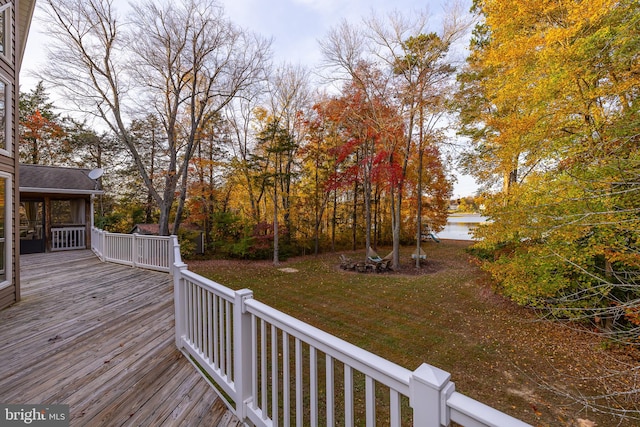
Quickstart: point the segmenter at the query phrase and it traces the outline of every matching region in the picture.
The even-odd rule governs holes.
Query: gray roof
[[[60,167],[37,165],[19,164],[19,178],[20,192],[27,193],[45,193],[68,194],[103,194],[97,181],[88,177],[90,169],[84,169]]]

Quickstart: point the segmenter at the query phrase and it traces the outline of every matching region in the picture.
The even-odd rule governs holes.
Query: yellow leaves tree
[[[502,178],[504,190],[489,201],[488,208],[494,222],[480,230],[478,235],[484,239],[480,246],[493,252],[494,261],[487,266],[501,282],[506,292],[520,303],[552,308],[561,317],[582,308],[601,318],[618,319],[624,328],[623,308],[640,304],[640,295],[629,286],[637,283],[640,191],[638,154],[639,138],[638,96],[640,92],[640,5],[633,1],[600,0],[593,2],[482,0],[474,4],[483,20],[476,29],[467,70],[460,76],[461,90],[458,96],[464,133],[471,138],[473,147],[466,157],[467,168],[489,184]]]

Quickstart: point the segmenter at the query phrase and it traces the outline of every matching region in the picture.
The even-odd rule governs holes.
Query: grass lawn
[[[578,418],[595,421],[599,427],[619,425],[613,416],[583,410],[582,406],[562,396],[566,391],[591,396],[603,393],[600,379],[604,362],[611,356],[617,361],[632,361],[631,356],[618,349],[606,349],[596,336],[585,331],[541,320],[529,310],[515,306],[492,292],[490,280],[465,251],[469,243],[446,241],[439,244],[430,242],[423,246],[428,258],[427,267],[418,275],[410,265],[412,248],[404,248],[402,254],[403,272],[381,274],[340,271],[338,253],[290,259],[279,266],[299,270],[293,273],[280,271],[269,262],[243,261],[188,261],[189,269],[233,289],[250,288],[257,299],[295,317],[412,370],[425,362],[450,372],[458,391],[532,424],[542,426],[576,425]],[[364,251],[354,253],[341,252],[355,259],[364,258]],[[378,253],[388,253],[383,247]]]

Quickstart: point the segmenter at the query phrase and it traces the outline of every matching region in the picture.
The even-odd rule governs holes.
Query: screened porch
[[[93,223],[93,197],[102,194],[97,181],[89,177],[90,170],[84,169],[64,168],[36,165],[20,165],[20,195],[19,214],[20,254],[26,254],[66,250],[85,249],[90,247],[90,230]]]

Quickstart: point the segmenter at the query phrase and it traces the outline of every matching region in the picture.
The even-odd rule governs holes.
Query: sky
[[[260,0],[218,0],[223,4],[227,16],[236,24],[272,40],[272,49],[275,61],[305,65],[313,69],[322,60],[318,41],[325,37],[329,30],[337,25],[344,19],[355,24],[374,13],[382,17],[395,10],[405,13],[427,10],[430,17],[429,28],[437,32],[440,27],[439,23],[447,0]],[[21,91],[29,91],[35,87],[37,80],[33,75],[33,70],[46,65],[44,47],[47,37],[42,29],[44,24],[37,18],[38,12],[36,7],[36,17],[33,21],[27,43],[21,75]],[[458,182],[454,186],[454,198],[474,195],[477,187],[472,177],[456,174]],[[126,11],[129,0],[114,0],[120,14]],[[465,10],[469,9],[472,0],[462,0]]]

